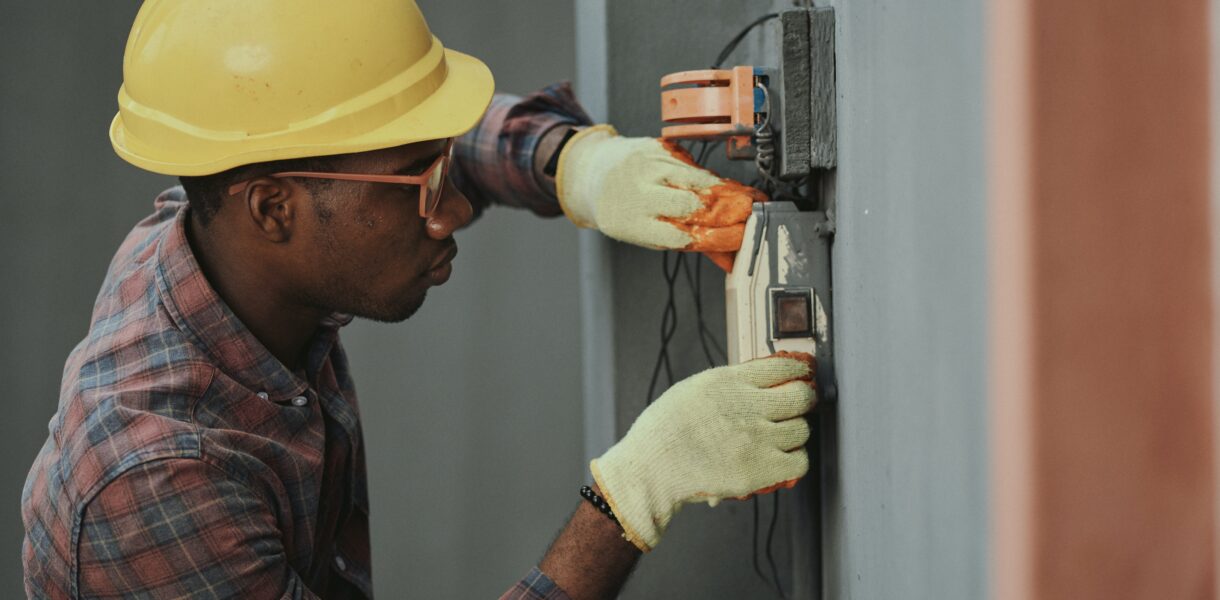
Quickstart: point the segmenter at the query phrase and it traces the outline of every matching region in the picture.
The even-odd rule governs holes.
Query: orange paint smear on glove
[[[772,355],[772,357],[780,357],[794,359],[803,362],[809,366],[810,370],[810,374],[804,377],[793,379],[799,381],[807,381],[811,387],[816,387],[814,380],[814,375],[816,372],[816,360],[811,354],[802,352],[779,351]],[[791,489],[798,483],[799,479],[793,479],[780,482],[770,486],[763,488],[745,496],[735,499],[744,500],[756,496],[764,495],[782,489]]]
[[[656,138],[668,152],[677,159],[689,165],[697,168],[704,169],[696,163],[692,155],[684,148],[676,142],[668,139],[660,138]]]
[[[813,355],[803,352],[779,351],[770,356],[775,357],[794,359],[804,363],[810,368],[810,374],[805,377],[798,378],[795,380],[808,381],[810,385],[815,387],[813,379],[816,373],[816,360]]]
[[[743,224],[750,217],[753,203],[767,201],[767,196],[760,191],[733,181],[726,180],[721,184],[697,192],[704,206],[679,220],[692,225],[725,226],[731,224]]]
[[[712,262],[727,272],[731,272],[736,252],[740,249],[744,235],[744,224],[751,215],[753,203],[767,201],[767,196],[761,191],[732,180],[722,178],[719,185],[696,191],[704,206],[683,218],[661,218],[689,235],[693,241],[682,250],[705,253]],[[661,140],[662,145],[677,159],[693,167],[705,170],[695,162],[691,154],[673,141]]]
[[[793,479],[781,482],[756,491],[745,496],[734,498],[738,500],[746,500],[752,497],[764,495],[783,489],[790,489],[796,486],[800,479]]]
[[[745,228],[744,223],[737,223],[720,226],[697,225],[661,217],[661,220],[668,222],[690,235],[693,241],[682,249],[686,251],[699,252],[723,252],[734,253],[739,250],[744,236]]]

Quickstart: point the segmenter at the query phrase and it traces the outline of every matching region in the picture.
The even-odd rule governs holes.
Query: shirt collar
[[[207,281],[188,243],[185,227],[189,209],[182,188],[167,190],[162,196],[177,196],[182,205],[159,242],[156,255],[156,276],[158,288],[163,304],[173,320],[213,359],[221,370],[248,390],[266,392],[271,401],[285,401],[306,393],[308,381],[289,369],[273,356],[228,307]],[[328,354],[337,337],[337,329],[352,321],[352,315],[333,313],[322,320],[308,350],[310,357]],[[311,372],[317,366],[309,364]]]

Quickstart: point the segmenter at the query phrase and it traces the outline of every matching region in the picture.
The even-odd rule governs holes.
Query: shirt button
[[[295,406],[300,407],[304,406],[308,403],[308,399],[304,396],[297,396],[292,399],[292,404]]]
[[[346,563],[342,556],[336,554],[334,558],[334,563],[336,568],[340,571],[346,571]]]
[[[266,391],[261,391],[256,394],[259,398],[263,400],[267,400],[269,399],[269,395]]]

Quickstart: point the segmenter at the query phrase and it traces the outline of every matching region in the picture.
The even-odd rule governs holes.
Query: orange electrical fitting
[[[674,124],[662,128],[661,138],[672,140],[701,140],[726,139],[729,158],[748,158],[755,125],[755,115],[761,108],[761,98],[755,92],[756,69],[749,66],[739,66],[729,70],[697,70],[672,73],[661,79],[662,121]]]

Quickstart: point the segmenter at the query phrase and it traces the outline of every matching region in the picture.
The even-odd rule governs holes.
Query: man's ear
[[[303,188],[283,179],[265,176],[252,179],[241,195],[245,203],[246,211],[252,222],[268,241],[279,243],[287,242],[291,239],[301,203],[305,200]]]

